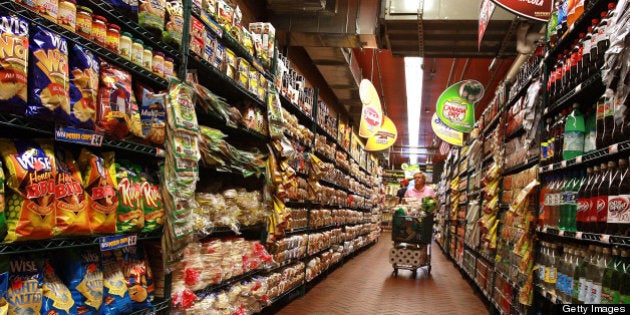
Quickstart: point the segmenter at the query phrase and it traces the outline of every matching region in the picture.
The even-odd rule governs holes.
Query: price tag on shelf
[[[547,233],[547,231],[548,227],[546,226],[544,226],[542,230],[543,233]]]
[[[164,150],[160,148],[156,148],[156,156],[159,157],[165,157],[165,152]]]
[[[104,138],[103,134],[92,130],[81,129],[70,126],[56,125],[55,128],[55,141],[79,144],[89,146],[100,147],[102,144]]]
[[[603,233],[600,237],[600,240],[605,243],[610,244],[610,235],[604,234]]]
[[[137,234],[130,234],[128,235],[116,235],[100,237],[99,242],[101,251],[107,251],[137,245]]]
[[[583,237],[583,232],[576,232],[575,237],[577,239],[582,239]]]
[[[564,230],[560,230],[558,234],[560,236],[564,236],[565,232]]]
[[[567,166],[567,162],[568,161],[564,160],[562,161],[561,162],[561,167],[564,168]]]
[[[583,156],[581,155],[577,157],[576,158],[576,164],[578,164],[582,163],[583,159]]]
[[[582,84],[578,84],[580,85],[576,86],[575,90],[575,94],[576,93],[580,92],[582,88]]]
[[[551,164],[550,163],[549,168],[550,171],[554,169],[554,164]]]
[[[614,144],[610,146],[609,147],[609,152],[610,154],[614,154],[619,152],[618,145],[619,144]]]

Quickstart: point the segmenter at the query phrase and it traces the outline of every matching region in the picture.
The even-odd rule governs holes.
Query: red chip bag
[[[116,210],[118,206],[118,197],[114,182],[110,174],[112,174],[110,168],[113,167],[113,153],[107,153],[102,157],[93,154],[84,148],[81,153],[78,161],[83,173],[83,186],[86,192],[88,199],[88,214],[91,231],[96,234],[112,234],[116,232]]]
[[[78,165],[69,151],[57,148],[55,151],[57,166],[56,187],[55,191],[56,207],[56,225],[54,229],[54,234],[75,235],[90,235],[90,229],[87,209],[88,207],[88,201],[82,185],[82,180]]]
[[[101,75],[99,93],[99,105],[97,111],[97,128],[114,137],[121,139],[129,134],[130,115],[133,104],[132,91],[132,82],[131,75],[127,72],[107,63],[101,60],[101,64],[100,71]]]

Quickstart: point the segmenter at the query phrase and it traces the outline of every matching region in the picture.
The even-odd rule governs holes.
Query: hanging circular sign
[[[397,138],[397,129],[392,120],[388,117],[384,117],[382,126],[376,131],[374,135],[368,138],[366,143],[365,150],[371,152],[376,151],[380,151],[384,150],[388,148],[394,144]]]
[[[439,138],[448,143],[457,146],[462,146],[463,142],[463,133],[453,129],[449,127],[441,121],[437,114],[434,114],[431,121],[431,125],[434,132]]]
[[[475,117],[474,104],[483,98],[484,92],[484,88],[482,84],[475,80],[464,80],[449,87],[441,94],[437,101],[436,110],[437,115],[444,124],[453,129],[460,132],[470,132],[473,128]]]

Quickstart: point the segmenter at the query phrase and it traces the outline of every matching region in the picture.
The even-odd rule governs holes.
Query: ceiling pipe
[[[469,64],[470,58],[467,58],[464,65],[462,69],[462,71],[459,81],[462,81],[464,78],[465,73]]]
[[[455,66],[457,62],[457,58],[453,58],[453,59],[450,70],[447,82],[445,89],[449,87],[451,83],[451,80],[453,76],[455,68]]]
[[[544,33],[544,26],[538,32],[530,32],[532,25],[523,21],[518,27],[516,34],[517,51],[518,55],[508,72],[505,80],[508,82],[512,82],[516,77],[521,67],[530,57],[535,50],[537,41],[541,40]]]

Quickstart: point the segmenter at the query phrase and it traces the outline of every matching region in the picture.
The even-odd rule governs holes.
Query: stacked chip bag
[[[111,174],[114,181],[114,186],[117,187],[118,198],[117,219],[117,232],[122,233],[124,232],[139,231],[144,227],[144,217],[141,192],[141,182],[138,167],[127,164],[115,163],[115,174]]]
[[[4,173],[2,165],[2,161],[0,159],[0,239],[4,239],[5,236],[7,231],[7,225],[5,211],[5,191],[4,184],[5,180]]]
[[[26,116],[46,120],[51,120],[69,122],[70,118],[69,80],[68,65],[68,48],[67,41],[59,35],[37,25],[34,33],[30,38],[30,72],[28,76],[29,80],[29,97],[28,106],[26,112]]]
[[[164,209],[162,197],[159,186],[153,178],[145,173],[141,173],[141,196],[143,205],[144,221],[144,226],[142,230],[144,232],[150,232],[159,229],[164,223]]]
[[[56,166],[52,144],[44,140],[40,141],[18,140],[14,142],[6,139],[0,139],[0,152],[8,172],[7,181],[7,186],[11,191],[7,199],[7,221],[8,233],[5,240],[9,241],[50,238],[56,221],[55,216],[55,186]]]
[[[9,284],[9,262],[6,258],[0,261],[0,314],[4,315],[8,313],[9,306],[7,300],[7,295]]]
[[[100,253],[93,250],[69,250],[63,253],[64,260],[58,262],[58,270],[60,270],[60,276],[70,291],[75,302],[77,314],[83,314],[88,313],[97,315],[103,301],[103,275],[101,263]]]
[[[113,250],[115,251],[106,251],[102,253],[103,257],[102,266],[103,264],[103,303],[100,310],[100,315],[117,315],[128,314],[132,312],[132,304],[123,271],[122,264],[118,263],[123,257],[117,257],[122,255],[121,251]]]
[[[39,314],[42,306],[42,285],[43,281],[42,262],[29,255],[18,255],[10,258],[9,263],[8,289],[6,294],[8,303],[8,314]]]
[[[74,300],[70,291],[57,275],[53,267],[49,262],[45,262],[43,268],[42,306],[41,314],[69,315],[73,314],[77,314],[77,309]]]
[[[162,240],[166,262],[171,268],[182,258],[184,249],[193,239],[193,211],[199,207],[194,198],[198,176],[198,162],[200,154],[197,139],[197,135],[199,131],[193,98],[193,88],[183,83],[172,83],[169,88],[169,92],[167,106],[168,118],[165,147],[167,154],[163,168],[162,195],[167,218],[164,230],[164,235]],[[179,291],[173,293],[173,297],[177,299],[184,295],[190,295],[191,292]]]
[[[71,124],[80,127],[93,130],[96,119],[99,82],[99,62],[92,52],[78,45],[74,45],[70,51],[69,68],[70,66],[70,116]]]
[[[91,232],[88,217],[88,201],[83,187],[83,183],[78,165],[69,151],[58,148],[56,148],[55,153],[57,170],[55,194],[56,224],[53,231],[55,235],[89,235]]]
[[[121,139],[128,135],[129,131],[130,115],[132,107],[132,79],[129,73],[102,60],[100,66],[100,82],[99,95],[98,99],[99,103],[97,110],[97,129],[117,138]]]
[[[181,44],[183,31],[183,6],[181,0],[168,0],[166,3],[166,11],[167,15],[163,35],[163,41],[178,48]]]
[[[139,0],[138,17],[138,21],[139,25],[145,28],[155,32],[161,34],[164,29],[165,10],[166,6],[165,0]]]
[[[86,192],[88,201],[88,215],[91,231],[95,234],[112,234],[116,232],[116,210],[118,206],[118,197],[115,184],[111,176],[114,159],[113,153],[107,153],[102,157],[96,155],[90,152],[86,149],[82,149],[78,162],[83,174],[83,186]]]
[[[142,130],[143,138],[157,145],[162,145],[165,140],[166,112],[166,101],[167,95],[159,93],[157,94],[143,87],[140,90],[141,105],[140,107]]]
[[[11,112],[18,114],[24,114],[26,110],[28,92],[27,87],[28,78],[27,80],[29,40],[28,41],[29,31],[28,22],[24,19],[11,15],[0,13],[0,40],[3,44],[0,50],[0,84],[2,87],[0,90],[0,111]]]
[[[144,259],[144,255],[140,248],[135,246],[123,248],[123,260],[122,264],[123,268],[123,274],[125,278],[127,286],[132,303],[132,307],[134,311],[150,308],[152,305],[154,285],[153,284],[153,279],[148,262]]]

